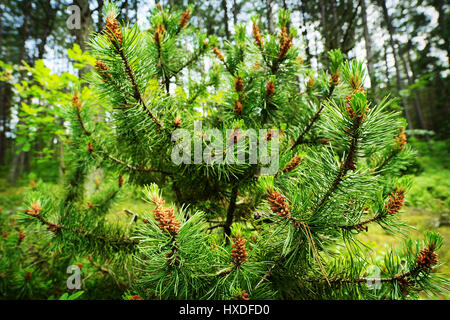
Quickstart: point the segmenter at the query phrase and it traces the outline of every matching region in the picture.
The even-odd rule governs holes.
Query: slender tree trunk
[[[233,0],[233,21],[234,25],[237,25],[238,21],[237,17],[239,12],[239,8],[237,2],[237,0]]]
[[[273,34],[275,31],[273,16],[272,9],[272,0],[266,0],[266,11],[268,27],[269,32]]]
[[[383,48],[384,55],[385,73],[387,89],[390,90],[391,90],[390,78],[389,65],[388,67],[387,49],[388,51],[387,45],[384,45]]]
[[[371,84],[371,88],[375,97],[376,95],[377,86],[373,62],[372,43],[368,27],[367,16],[367,9],[365,0],[361,0],[361,13],[363,25],[363,28],[365,43],[367,62],[368,71],[370,79]]]
[[[422,114],[421,109],[420,103],[418,99],[418,94],[416,89],[412,89],[412,93],[413,103],[415,110],[416,115],[420,129],[424,129],[425,128]],[[410,75],[409,74],[408,66],[404,57],[401,53],[400,56],[405,73],[407,77],[408,85],[409,86],[411,86],[414,82]]]
[[[384,19],[386,23],[389,35],[389,42],[392,50],[396,72],[396,76],[397,88],[398,91],[402,90],[403,86],[402,85],[400,69],[398,56],[395,44],[394,38],[395,30],[393,26],[392,21],[387,8],[385,0],[378,0],[379,5],[382,9]],[[403,109],[403,113],[408,123],[409,129],[413,129],[411,120],[408,109],[406,98],[402,96]]]
[[[449,67],[450,65],[450,38],[449,40],[450,33],[446,28],[446,16],[444,8],[445,2],[442,0],[432,0],[431,3],[434,8],[435,8],[439,15],[438,18],[439,33],[442,37],[444,41],[446,49],[448,59]],[[448,6],[448,1],[447,4]]]
[[[97,31],[100,32],[103,30],[104,26],[104,19],[103,14],[104,0],[97,0],[98,8],[98,18],[97,27]]]
[[[225,35],[227,40],[231,39],[230,38],[230,35],[228,21],[228,11],[227,4],[226,0],[222,0],[221,3],[224,15],[224,21]]]
[[[305,49],[306,57],[308,62],[311,63],[312,55],[311,56],[310,46],[308,38],[308,33],[307,29],[306,24],[305,12],[306,10],[304,2],[306,0],[302,0],[301,2],[300,0],[300,7],[302,23],[301,28],[302,32],[303,40],[305,44]]]
[[[80,47],[82,51],[87,50],[87,42],[90,33],[93,29],[93,20],[91,16],[91,11],[89,7],[89,0],[74,0],[74,4],[79,6],[80,10],[80,29],[76,29],[73,31],[75,35],[75,41]],[[79,71],[79,76],[86,74],[91,68],[87,66]]]
[[[26,61],[26,42],[28,38],[29,34],[29,20],[31,12],[31,0],[24,0],[22,4],[21,9],[23,13],[23,22],[21,27],[19,31],[21,43],[20,54],[20,61]],[[22,151],[18,152],[18,147],[16,143],[14,149],[13,158],[10,170],[8,177],[8,181],[10,184],[14,184],[18,178],[22,176],[23,170],[24,169],[25,153]],[[22,81],[26,75],[25,71],[20,71],[20,77]],[[23,124],[23,121],[19,115],[19,124]],[[19,105],[19,114],[20,112],[20,103]]]

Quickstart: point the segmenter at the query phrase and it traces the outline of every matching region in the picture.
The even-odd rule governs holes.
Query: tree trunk
[[[225,35],[227,40],[231,39],[230,38],[230,35],[228,23],[228,11],[227,4],[226,0],[222,0],[221,3],[224,15],[224,21]]]
[[[239,8],[238,9],[237,1],[235,0],[233,0],[233,21],[234,25],[237,25],[238,21],[237,16],[238,16]]]
[[[99,32],[101,32],[103,30],[104,26],[104,22],[103,11],[104,1],[102,0],[97,0],[98,8],[98,12],[97,10],[98,15],[97,30]]]
[[[371,88],[374,94],[375,97],[376,95],[377,85],[376,80],[373,61],[372,44],[368,27],[367,18],[367,9],[366,5],[365,0],[361,0],[361,13],[363,25],[363,28],[365,43],[367,62],[368,71],[371,84]]]
[[[402,90],[403,86],[402,85],[400,69],[397,52],[394,39],[395,30],[392,23],[391,18],[388,11],[385,0],[378,0],[378,4],[382,9],[383,16],[386,23],[389,35],[389,43],[391,47],[393,55],[396,72],[396,76],[397,88],[398,91]],[[403,114],[408,122],[409,129],[413,129],[411,119],[408,111],[406,99],[403,95],[402,97],[403,109]]]
[[[449,66],[450,64],[450,41],[449,37],[450,33],[446,28],[445,22],[446,18],[446,16],[444,8],[444,4],[445,4],[443,0],[434,0],[430,2],[432,5],[438,13],[439,14],[438,19],[439,33],[442,37],[443,38],[446,49],[448,60]]]
[[[266,0],[266,9],[268,28],[269,31],[272,35],[275,31],[273,18],[272,7],[272,0]]]
[[[302,23],[301,29],[302,31],[303,40],[305,44],[305,49],[306,57],[308,62],[311,63],[312,55],[311,56],[310,45],[308,39],[308,33],[306,25],[305,10],[306,10],[304,2],[306,0],[302,0],[300,3],[300,7]]]
[[[416,89],[412,89],[412,93],[413,103],[415,110],[416,115],[420,129],[425,129],[420,103],[418,99],[418,94]],[[400,56],[405,73],[407,77],[408,85],[409,86],[411,86],[414,82],[412,78],[409,74],[408,66],[405,59],[403,55],[401,54]]]
[[[20,55],[20,60],[23,61],[27,60],[26,57],[26,41],[28,40],[29,32],[29,20],[31,12],[31,0],[25,0],[22,4],[21,9],[23,13],[23,21],[22,25],[19,30],[20,40],[21,40]],[[25,155],[23,151],[17,152],[18,150],[17,144],[15,144],[14,149],[13,158],[10,170],[8,177],[8,183],[13,184],[17,181],[18,178],[22,176],[23,171],[24,167]],[[23,80],[26,75],[25,71],[20,71],[20,79]],[[23,119],[19,116],[18,124],[23,124]],[[20,112],[20,102],[19,104],[19,114]]]
[[[73,30],[75,37],[75,41],[80,47],[82,51],[87,51],[87,42],[90,33],[93,29],[93,20],[91,16],[91,11],[89,7],[89,0],[74,0],[74,4],[79,6],[80,10],[80,29]],[[80,77],[87,73],[91,67],[87,66],[79,71],[79,75]]]

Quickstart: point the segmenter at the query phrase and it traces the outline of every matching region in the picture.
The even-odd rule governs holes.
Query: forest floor
[[[442,265],[436,271],[450,275],[450,220],[449,216],[450,210],[450,176],[449,159],[445,151],[444,154],[434,155],[419,152],[419,157],[417,158],[418,170],[412,174],[413,184],[406,197],[406,205],[398,217],[411,227],[407,237],[414,239],[423,239],[424,231],[437,231],[444,237],[444,244],[439,253],[439,260]],[[23,179],[22,183],[14,187],[7,187],[4,178],[0,178],[0,215],[7,215],[16,216],[17,212],[24,210],[23,203],[24,195],[29,189],[27,179]],[[381,255],[389,248],[399,248],[405,239],[398,236],[392,236],[377,225],[370,225],[368,232],[363,232],[358,235],[360,240],[373,249],[375,255]],[[119,221],[128,222],[129,218],[124,213],[124,209],[138,213],[151,212],[151,206],[142,200],[140,194],[131,188],[125,188],[126,195],[122,195],[114,205],[108,219]],[[7,225],[0,225],[0,234],[6,228],[20,229],[14,219],[0,219],[0,221],[10,220]],[[434,297],[434,299],[450,299],[450,293],[445,296]],[[423,294],[422,299],[431,299]],[[444,143],[443,148],[439,150],[446,150],[446,146]],[[54,184],[55,189],[59,188]]]

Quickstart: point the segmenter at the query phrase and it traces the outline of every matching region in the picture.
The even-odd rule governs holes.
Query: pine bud
[[[31,205],[31,209],[27,209],[26,208],[25,213],[31,216],[38,217],[42,209],[39,203],[37,202]]]
[[[280,42],[280,47],[279,58],[281,58],[285,57],[288,51],[292,46],[292,39],[288,36],[286,27],[283,27],[281,32],[279,36]]]
[[[274,93],[275,89],[274,84],[272,81],[268,81],[266,87],[266,97],[270,97]]]
[[[109,79],[112,79],[112,75],[108,72],[107,72],[109,69],[103,61],[99,60],[97,60],[95,66],[95,67],[97,71],[102,77],[104,80],[102,81],[106,82],[108,78]]]
[[[75,93],[72,99],[72,106],[78,109],[78,111],[81,111],[82,107],[82,104],[80,99],[78,93]]]
[[[283,172],[289,172],[295,169],[301,162],[302,161],[300,157],[296,155],[291,160],[286,166],[283,170]]]
[[[253,36],[258,47],[262,47],[263,42],[262,39],[259,29],[256,23],[253,23],[253,27],[252,30]]]
[[[243,290],[240,295],[236,295],[235,298],[235,300],[249,300],[249,294],[245,292],[247,291],[245,290]]]
[[[332,85],[337,86],[340,82],[339,78],[339,74],[336,73],[336,74],[331,75],[330,85]]]
[[[235,82],[235,88],[236,92],[240,93],[244,91],[244,87],[243,80],[238,77],[236,77]]]
[[[160,46],[160,44],[163,38],[163,34],[165,31],[165,27],[163,25],[159,25],[155,28],[154,35],[154,40],[157,45]]]
[[[130,297],[129,300],[145,300],[143,298],[138,295],[134,295]]]
[[[271,141],[271,140],[275,135],[276,134],[274,130],[272,129],[270,129],[268,133],[266,135],[265,140],[267,141]]]
[[[29,183],[31,188],[34,189],[37,187],[37,184],[34,179],[31,179]]]
[[[153,211],[155,218],[161,231],[166,232],[173,236],[177,236],[181,224],[177,218],[175,217],[173,208],[166,208],[161,205],[157,205],[157,206]]]
[[[2,234],[2,238],[6,239],[8,237],[9,233],[7,232],[3,232]]]
[[[405,133],[403,129],[402,128],[399,135],[395,140],[394,149],[400,151],[403,149],[407,142],[407,139]]]
[[[122,187],[124,183],[124,179],[123,176],[119,176],[118,181],[118,187],[120,188]]]
[[[234,244],[233,242],[232,247],[231,256],[234,261],[236,266],[240,266],[243,262],[248,261],[248,255],[247,250],[245,247],[246,240],[243,238],[239,236],[235,237],[237,238],[233,238]]]
[[[115,43],[116,41],[120,44],[122,44],[122,40],[123,40],[120,26],[117,20],[114,16],[109,15],[106,19],[106,27],[105,31],[108,38],[111,42]]]
[[[189,21],[191,12],[189,11],[185,11],[182,15],[179,22],[179,26],[182,28],[184,28],[188,22]]]
[[[243,108],[242,104],[238,101],[236,101],[234,105],[235,113],[238,115],[242,115],[243,109]]]
[[[27,283],[30,279],[32,275],[32,273],[31,272],[27,272],[25,275],[25,280]]]
[[[174,121],[173,126],[176,128],[180,128],[182,123],[180,118],[181,117],[177,116]]]
[[[280,194],[277,192],[273,190],[269,192],[268,197],[268,202],[271,207],[271,211],[276,214],[283,218],[289,217],[290,213],[290,207],[285,201],[284,197]]]
[[[23,242],[26,237],[25,231],[23,230],[22,229],[19,233],[18,237],[18,241],[19,243]]]
[[[398,187],[394,188],[394,192],[390,195],[388,203],[386,205],[386,210],[387,214],[392,216],[398,213],[403,205],[405,196],[404,193],[405,191],[402,189],[398,189]]]
[[[225,61],[225,59],[221,52],[218,48],[214,46],[213,49],[213,51],[217,58],[222,61]]]
[[[417,257],[416,261],[419,268],[426,270],[431,270],[432,266],[437,265],[438,261],[438,254],[429,248],[426,248],[421,250]]]
[[[91,142],[89,142],[87,146],[87,150],[91,153],[93,152],[94,148]]]

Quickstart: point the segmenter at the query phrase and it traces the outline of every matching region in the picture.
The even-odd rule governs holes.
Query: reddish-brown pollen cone
[[[419,268],[426,270],[430,270],[433,266],[437,265],[438,261],[438,254],[429,248],[426,248],[421,250],[417,257],[416,261]]]
[[[269,192],[268,197],[268,202],[271,207],[271,211],[279,216],[284,218],[289,216],[290,214],[290,207],[286,202],[283,196],[277,192],[273,190]]]
[[[123,40],[120,26],[116,18],[112,16],[108,16],[106,19],[106,34],[109,40],[114,43],[115,43],[116,40],[119,44],[122,44],[122,40]]]
[[[302,159],[298,156],[296,154],[286,166],[283,170],[283,172],[288,172],[292,171],[301,163]]]
[[[246,240],[243,238],[239,236],[235,237],[237,238],[233,238],[234,244],[233,242],[232,247],[231,256],[236,266],[239,266],[244,262],[248,261],[248,255],[247,250],[245,247]]]
[[[40,212],[41,212],[42,208],[38,202],[32,204],[30,209],[26,209],[25,212],[27,214],[31,216],[39,216]]]
[[[175,217],[173,208],[166,208],[161,204],[162,205],[157,205],[157,206],[153,211],[155,218],[155,219],[158,223],[159,228],[164,232],[167,232],[173,236],[177,236],[180,226],[181,228],[181,224],[177,218]]]
[[[395,188],[393,193],[390,195],[388,203],[386,204],[386,208],[387,214],[392,216],[398,213],[402,207],[404,203],[405,192],[403,189]]]

